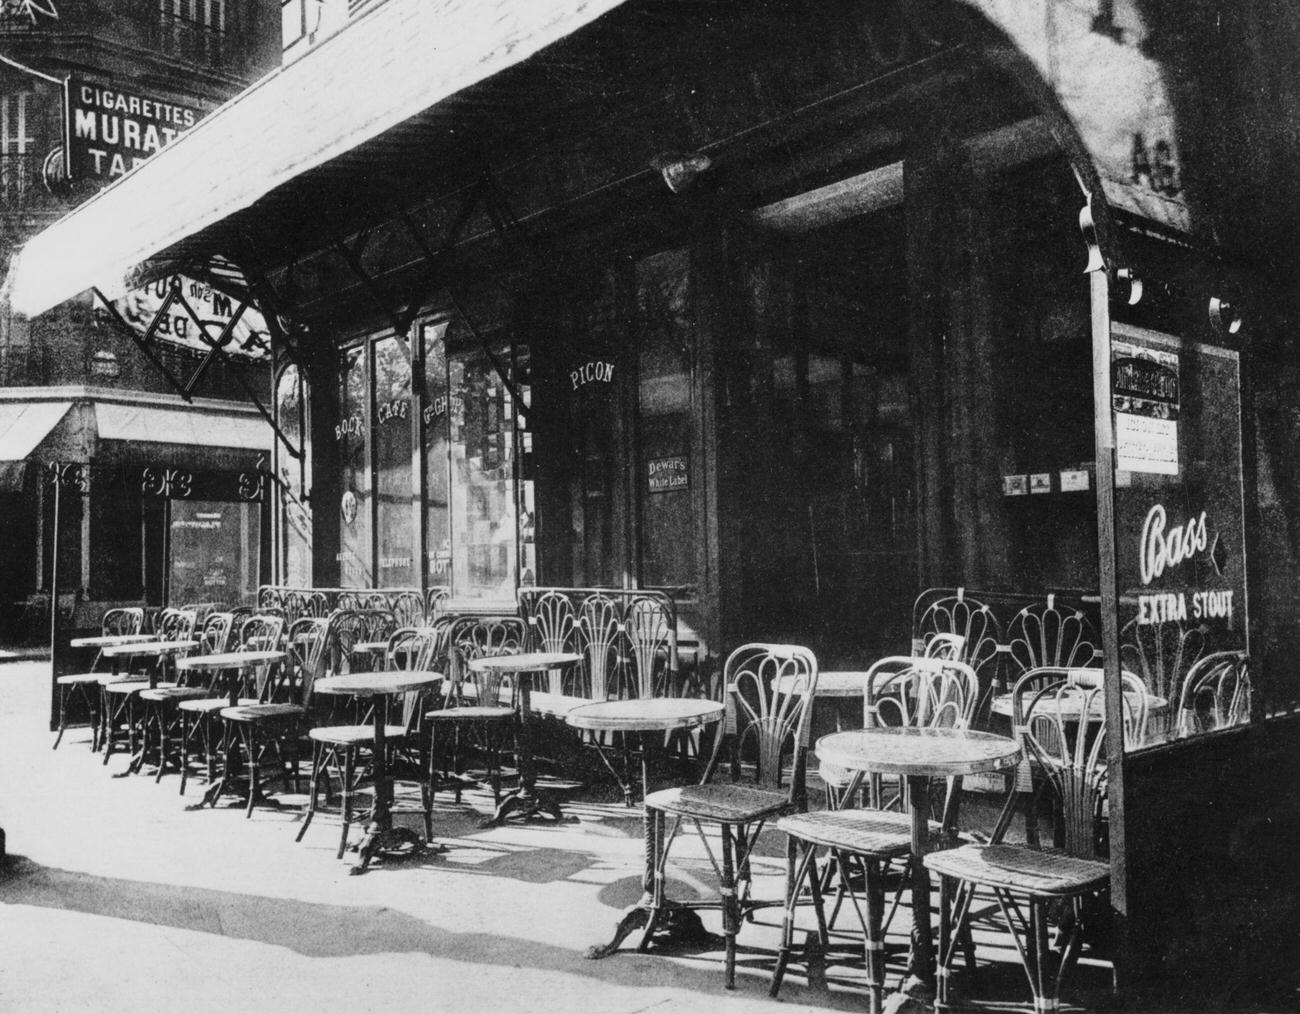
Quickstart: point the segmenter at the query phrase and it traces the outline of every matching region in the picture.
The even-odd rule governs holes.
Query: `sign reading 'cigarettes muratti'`
[[[72,177],[109,180],[120,176],[173,141],[201,117],[201,111],[175,102],[74,78],[69,83],[69,172]]]

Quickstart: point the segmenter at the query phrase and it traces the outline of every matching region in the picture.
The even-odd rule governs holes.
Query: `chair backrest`
[[[157,620],[156,631],[160,641],[172,641],[189,639],[193,636],[195,628],[196,614],[194,610],[169,608],[161,611]]]
[[[267,614],[256,614],[245,619],[240,626],[236,637],[234,650],[245,651],[278,650],[281,644],[285,621],[283,617]]]
[[[1121,630],[1121,665],[1141,678],[1152,694],[1167,699],[1169,708],[1153,713],[1149,719],[1149,731],[1153,739],[1165,739],[1177,734],[1178,715],[1176,705],[1189,674],[1198,661],[1211,651],[1211,633],[1207,623],[1196,624],[1180,621],[1169,621],[1152,624],[1138,624],[1136,616]]]
[[[663,600],[652,596],[639,596],[632,599],[628,606],[625,625],[631,665],[635,679],[634,695],[643,698],[672,695],[678,692],[676,627]]]
[[[390,635],[385,656],[387,669],[392,670],[419,671],[438,671],[437,659],[440,653],[445,655],[446,625],[439,627],[424,626],[400,628]],[[421,706],[428,692],[425,688],[403,693],[402,722],[408,733],[414,731],[424,710]]]
[[[1014,669],[1019,673],[1042,666],[1077,667],[1091,666],[1099,655],[1100,642],[1089,618],[1078,608],[1061,602],[1049,594],[1044,601],[1025,606],[1016,613],[1007,627],[1007,644]]]
[[[805,647],[782,644],[752,643],[740,646],[729,655],[723,667],[724,685],[727,689],[727,732],[734,736],[738,758],[752,761],[755,784],[768,789],[786,788],[790,801],[802,808],[806,806],[806,758],[811,728],[811,716],[818,678],[818,663],[813,653]],[[704,779],[710,779],[717,757],[716,749]]]
[[[445,586],[430,586],[426,592],[424,613],[426,623],[431,623],[446,612],[445,605],[450,598],[450,589]]]
[[[1214,730],[1249,723],[1251,713],[1251,684],[1249,655],[1243,651],[1221,651],[1204,656],[1189,671],[1180,691],[1177,714],[1177,734],[1180,738]]]
[[[508,683],[508,674],[502,671],[472,672],[465,666],[471,659],[521,652],[528,643],[529,631],[524,621],[517,616],[474,616],[461,618],[451,625],[448,635],[448,650],[451,661],[453,692],[447,695],[450,704],[459,697],[457,690],[466,681],[476,684],[478,703],[487,705],[502,703],[502,687]],[[514,685],[510,682],[510,698],[514,693]]]
[[[394,617],[394,629],[401,627],[420,627],[424,622],[426,613],[424,598],[418,590],[403,590],[392,595],[389,607]]]
[[[1018,679],[1012,694],[1013,710],[1013,734],[1020,736],[1025,728],[1025,716],[1030,713],[1026,704],[1027,699],[1047,689],[1063,685],[1076,694],[1095,690],[1101,693],[1104,685],[1104,670],[1097,667],[1040,666],[1029,670]],[[1127,670],[1121,670],[1121,682],[1124,689],[1122,708],[1124,723],[1124,741],[1127,748],[1135,748],[1147,742],[1149,709],[1149,693],[1141,679]],[[1093,706],[1100,708],[1104,700],[1104,696],[1093,699]]]
[[[1095,833],[1106,782],[1105,750],[1106,724],[1101,705],[1102,687],[1083,688],[1061,679],[1028,695],[1025,713],[1029,716],[1021,739],[1026,751],[1056,795],[1059,802],[1065,851],[1072,856],[1092,858],[1095,854]],[[1078,716],[1099,713],[1103,717],[1089,727],[1088,734],[1081,734]]]
[[[587,685],[581,689],[582,695],[598,701],[617,695],[614,680],[619,664],[624,628],[620,604],[609,596],[601,593],[594,593],[583,598],[578,617],[578,631],[585,662]],[[546,598],[549,593],[545,593],[538,602]]]
[[[111,608],[105,612],[101,619],[101,632],[104,636],[127,635],[139,634],[142,630],[144,619],[144,611],[142,607]]]
[[[933,728],[968,728],[980,694],[979,680],[971,666],[953,659],[900,656],[892,656],[875,662],[868,671],[864,699],[864,724],[867,728],[881,726]]]
[[[530,645],[536,650],[547,652],[566,652],[575,650],[575,642],[578,632],[578,618],[571,600],[566,594],[554,590],[544,592],[534,597],[529,605],[527,618]]]
[[[944,632],[936,632],[929,636],[924,646],[923,657],[937,659],[953,659],[960,660],[965,644],[965,637],[959,634]]]
[[[1002,625],[994,611],[985,601],[968,596],[959,588],[956,593],[929,600],[925,603],[916,620],[915,631],[922,644],[928,644],[931,637],[937,634],[952,634],[965,638],[958,658],[976,672],[983,687],[988,691],[999,685],[1003,639]],[[914,651],[925,651],[919,645]]]
[[[303,616],[292,623],[285,639],[287,662],[283,668],[286,683],[297,690],[300,703],[305,707],[309,706],[316,679],[324,675],[330,648],[332,617]]]
[[[230,612],[213,612],[204,620],[199,637],[200,645],[199,652],[206,654],[215,654],[225,652],[227,648],[234,623],[234,614]]]

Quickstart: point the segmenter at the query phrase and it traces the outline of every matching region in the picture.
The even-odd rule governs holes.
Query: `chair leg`
[[[260,777],[260,760],[258,752],[258,737],[255,723],[246,723],[240,733],[243,740],[246,754],[246,765],[248,777],[248,794],[245,812],[246,820],[251,817],[256,802]]]
[[[783,980],[793,943],[795,909],[800,888],[799,875],[805,868],[800,862],[800,855],[803,848],[811,848],[792,836],[787,835],[786,848],[786,889],[781,942],[769,987],[769,996],[776,998]]]
[[[869,994],[869,1014],[878,1014],[882,1010],[886,971],[885,939],[883,925],[885,903],[883,871],[879,860],[863,860],[866,926],[865,937],[865,957]]]
[[[151,703],[147,708],[147,713],[152,713],[157,726],[158,746],[159,753],[155,784],[160,782],[166,767],[169,747],[168,724],[166,720],[165,707],[162,703]]]
[[[63,737],[66,727],[66,707],[67,687],[64,685],[59,685],[58,690],[58,723],[57,734],[51,749],[57,750]]]
[[[351,797],[352,783],[354,776],[355,754],[352,749],[345,747],[343,773],[341,780],[341,809],[342,825],[336,857],[341,859],[346,848],[351,818]]]
[[[722,920],[725,943],[725,988],[732,991],[735,987],[736,937],[738,932],[739,914],[737,910],[736,885],[734,857],[734,838],[732,826],[727,823],[721,823],[721,849],[722,857],[721,884]]]
[[[432,784],[430,780],[423,779],[420,786],[421,794],[421,802],[424,818],[425,838],[428,842],[432,837]],[[428,738],[421,734],[417,756],[418,770],[421,774],[429,768],[431,756]]]
[[[312,769],[309,781],[308,796],[309,796],[302,823],[295,837],[295,841],[300,842],[303,838],[315,814],[318,796],[320,767],[322,758],[322,744],[318,741],[313,741]]]

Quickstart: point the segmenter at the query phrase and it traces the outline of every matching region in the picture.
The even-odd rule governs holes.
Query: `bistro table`
[[[97,635],[72,638],[69,643],[71,648],[103,648],[142,643],[155,640],[155,635],[144,633],[131,634]]]
[[[1104,695],[1089,687],[1068,687],[1052,695],[1052,714],[1060,716],[1063,720],[1076,722],[1080,719],[1084,698],[1090,694],[1093,698],[1088,717],[1089,722],[1100,722],[1104,717]],[[993,697],[990,713],[1009,718],[1013,715],[1013,693],[1005,693]],[[1145,697],[1148,715],[1168,708],[1168,699],[1147,693]],[[1133,703],[1137,702],[1137,691],[1125,691],[1125,696]]]
[[[1015,765],[1021,756],[1020,746],[1012,739],[983,732],[945,728],[874,727],[835,733],[819,738],[815,749],[818,759],[853,772],[858,776],[868,773],[898,775],[904,780],[907,804],[911,820],[911,878],[913,919],[908,981],[901,992],[911,997],[934,998],[935,968],[930,907],[930,878],[922,861],[928,839],[928,786],[930,778],[944,778],[1000,771]]]
[[[373,754],[374,804],[369,825],[362,840],[358,845],[359,864],[351,868],[350,873],[355,875],[365,872],[374,856],[381,852],[395,850],[405,843],[419,849],[424,843],[417,833],[406,827],[394,826],[392,820],[392,783],[386,760],[386,731],[389,696],[429,687],[443,679],[442,674],[430,671],[391,670],[337,675],[317,680],[313,688],[314,693],[347,695],[373,700]]]
[[[258,668],[283,662],[287,657],[286,651],[275,649],[258,649],[191,656],[176,660],[177,670],[209,672],[233,671],[236,675],[227,683],[225,707],[239,706],[240,691],[247,678],[248,673]],[[237,767],[231,760],[231,752],[237,749],[233,738],[224,744],[221,776],[209,786],[200,802],[190,808],[199,810],[204,804],[214,808],[217,801],[226,791],[232,780],[232,773]],[[249,792],[256,794],[256,786],[249,786]]]
[[[641,760],[642,790],[643,799],[649,788],[649,749],[651,742],[668,732],[693,729],[718,722],[724,714],[724,705],[713,701],[689,698],[645,698],[595,702],[573,708],[566,716],[566,722],[574,728],[598,732],[609,731],[638,734],[644,738]],[[643,893],[639,901],[622,916],[610,943],[591,947],[586,956],[595,959],[614,953],[629,933],[647,925],[652,908],[654,880],[661,843],[656,832],[658,821],[647,811],[643,811],[645,842],[645,870],[643,876]],[[666,927],[679,937],[708,938],[693,910],[673,905],[664,916]],[[625,801],[630,805],[630,789],[624,784]]]
[[[116,714],[111,705],[109,687],[116,683],[137,682],[122,676],[120,671],[121,659],[125,657],[150,657],[159,662],[180,652],[191,650],[200,643],[194,639],[182,639],[163,641],[150,638],[144,641],[134,641],[105,646],[100,649],[103,656],[112,661],[112,671],[100,679],[101,693],[101,742],[104,746],[103,764],[107,764],[113,750],[112,729],[120,710]],[[135,727],[130,712],[133,693],[127,695],[121,707],[127,710],[130,730],[130,744],[133,756],[127,770],[130,774],[139,770],[143,761],[143,750],[135,751]],[[152,690],[158,686],[158,665],[150,668],[147,678],[147,687]]]
[[[528,653],[487,656],[470,660],[467,667],[474,672],[499,672],[516,675],[519,695],[519,724],[517,736],[519,787],[505,797],[491,818],[484,822],[483,827],[498,826],[511,816],[529,819],[544,813],[557,820],[564,819],[560,809],[554,802],[537,795],[533,752],[531,718],[531,688],[533,674],[582,662],[582,655],[562,652],[532,652]]]
[[[105,647],[146,642],[156,639],[151,633],[97,635],[73,638],[68,642],[71,649],[99,648],[89,672],[60,676],[57,681],[61,686],[61,693],[67,693],[69,687],[76,686],[87,708],[91,733],[91,751],[99,750],[102,722],[100,713],[102,693],[98,693],[88,688],[99,687],[103,674],[97,670]],[[54,744],[56,749],[62,739],[64,728],[64,701],[60,699],[60,729]]]

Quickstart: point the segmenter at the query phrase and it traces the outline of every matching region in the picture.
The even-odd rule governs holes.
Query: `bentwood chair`
[[[140,691],[150,688],[150,680],[142,673],[130,673],[123,675],[105,675],[100,678],[101,708],[104,732],[104,761],[106,765],[117,745],[120,727],[124,724],[130,751],[134,754],[141,731],[138,704]],[[195,627],[196,615],[193,610],[167,608],[160,611],[156,619],[155,628],[159,642],[182,641],[192,638]],[[155,657],[150,664],[157,666],[159,678],[153,682],[155,686],[174,686],[175,682],[167,682],[166,678],[170,671],[171,658],[165,655]]]
[[[724,986],[730,990],[735,986],[736,940],[741,920],[758,908],[779,905],[780,901],[756,901],[751,895],[751,853],[766,821],[806,809],[806,760],[818,674],[817,658],[807,648],[791,645],[755,643],[740,646],[727,657],[723,671],[727,708],[725,724],[700,783],[647,794],[644,801],[650,838],[660,844],[655,864],[651,905],[640,947],[644,951],[668,906],[664,892],[668,856],[684,823],[694,826],[719,880],[720,896],[717,901],[684,903],[692,907],[720,907],[725,945]],[[725,739],[731,758],[731,781],[715,780]],[[721,866],[715,858],[702,825],[719,826]],[[672,829],[665,834],[666,822],[672,817]]]
[[[176,703],[180,724],[179,728],[181,777],[179,791],[183,795],[187,789],[192,748],[196,743],[206,767],[207,780],[210,784],[215,776],[214,768],[221,743],[219,713],[230,704],[232,690],[238,704],[254,704],[259,702],[261,691],[268,683],[276,666],[262,666],[254,673],[252,687],[232,686],[232,682],[245,680],[247,674],[236,670],[213,673],[207,693],[200,695],[187,695]],[[224,650],[238,652],[276,649],[280,645],[284,628],[283,617],[264,613],[246,617],[236,630],[233,615],[231,629],[227,634]]]
[[[889,864],[907,859],[911,846],[911,817],[897,808],[897,796],[885,803],[879,776],[868,776],[870,807],[833,809],[781,817],[776,827],[787,834],[787,894],[781,946],[770,987],[771,996],[776,996],[793,949],[795,907],[805,888],[810,890],[822,946],[847,894],[864,936],[870,1014],[880,1014],[885,982],[884,937],[900,902],[903,885],[911,883],[905,866],[891,909],[884,913]],[[967,728],[980,695],[977,677],[971,667],[954,659],[897,657],[881,659],[866,674],[864,727]],[[824,915],[817,852],[829,848],[837,875],[838,893],[829,921]],[[930,822],[930,834],[937,844],[953,841],[956,799],[953,782],[949,782],[942,822]],[[860,900],[853,883],[862,882],[864,897]],[[848,803],[849,792],[840,801]]]
[[[485,778],[493,793],[494,807],[501,804],[501,754],[513,748],[517,713],[516,688],[505,671],[472,672],[467,662],[480,657],[521,652],[529,634],[524,621],[516,617],[463,617],[451,623],[447,636],[447,683],[440,707],[425,712],[424,718],[429,730],[430,756],[429,774],[430,798],[435,785],[449,784],[458,803],[465,783],[478,781],[465,777],[466,753],[477,752],[485,763]],[[442,764],[442,776],[435,770]]]
[[[1017,714],[1028,716],[1021,740],[1033,759],[1033,769],[1054,795],[1064,832],[1062,847],[1010,844],[1002,840],[1009,821],[1001,819],[990,842],[929,853],[923,862],[941,878],[937,1006],[951,1010],[951,968],[958,945],[967,939],[972,906],[978,891],[992,894],[1028,976],[1036,1012],[1057,1011],[1062,980],[1078,959],[1082,941],[1084,899],[1108,890],[1109,864],[1095,857],[1096,825],[1101,816],[1106,786],[1104,716],[1093,734],[1079,734],[1078,715],[1101,712],[1102,687],[1082,689],[1066,681],[1056,681],[1041,689],[1017,694]],[[1059,960],[1048,940],[1048,907],[1061,911]]]
[[[312,764],[307,807],[295,841],[301,841],[318,810],[318,799],[323,789],[328,797],[331,779],[339,783],[341,828],[337,857],[342,859],[353,818],[352,796],[371,773],[365,760],[366,752],[373,752],[373,714],[367,711],[358,724],[314,726],[307,733],[312,745]],[[395,753],[415,746],[419,755],[415,763],[420,778],[426,837],[431,837],[431,794],[428,782],[422,775],[428,761],[419,724],[424,692],[413,691],[404,695],[401,724],[386,724],[385,733],[391,752]],[[388,669],[426,670],[431,668],[444,639],[442,630],[426,628],[402,628],[390,636],[385,657]]]
[[[148,751],[151,735],[156,741],[158,760],[155,782],[160,782],[167,766],[173,732],[177,733],[178,767],[182,772],[187,765],[179,706],[184,701],[209,697],[216,674],[197,670],[178,671],[176,686],[140,690],[139,697],[144,712],[142,720],[144,747]],[[211,612],[205,619],[198,637],[200,654],[212,654],[225,652],[235,616],[229,612]]]
[[[1177,715],[1177,736],[1181,738],[1249,722],[1251,710],[1250,656],[1244,651],[1224,651],[1210,654],[1200,659],[1188,673],[1180,692]]]
[[[351,653],[352,643],[340,640],[338,627],[346,619],[347,613],[336,612],[322,623],[316,619],[300,620],[292,626],[284,644],[288,663],[278,668],[282,678],[278,682],[268,679],[257,686],[256,702],[221,708],[219,713],[223,726],[223,739],[228,764],[232,741],[237,736],[247,769],[248,793],[245,815],[250,818],[259,797],[262,773],[269,755],[274,752],[277,770],[286,789],[298,787],[298,732],[303,719],[308,715],[315,680],[323,675],[327,653],[337,652],[336,657],[346,658]]]
[[[103,653],[97,653],[89,671],[63,675],[56,678],[59,716],[57,734],[52,749],[58,749],[67,726],[67,708],[69,695],[75,695],[82,703],[86,709],[92,733],[90,744],[92,751],[99,748],[99,726],[98,709],[100,704],[98,688],[104,673],[99,670]],[[101,635],[106,636],[139,634],[143,625],[144,611],[141,607],[109,609],[103,615],[101,621]]]

